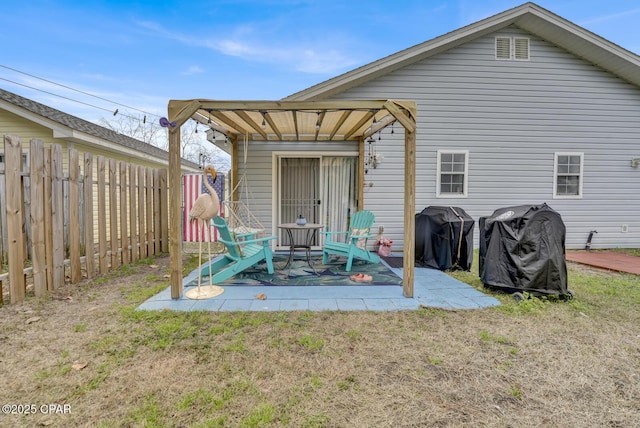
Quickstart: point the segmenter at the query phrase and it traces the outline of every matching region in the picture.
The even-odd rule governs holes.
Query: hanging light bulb
[[[320,114],[321,113],[317,112],[316,130],[317,131],[321,130],[320,129]]]
[[[391,126],[391,134],[394,134],[394,123],[396,122],[393,122]]]
[[[266,116],[265,112],[261,112],[263,119],[262,124],[261,126],[263,130],[266,130],[266,119],[265,115]]]
[[[208,111],[209,116],[208,117],[208,122],[206,123],[210,124],[212,123],[211,118],[211,111]]]

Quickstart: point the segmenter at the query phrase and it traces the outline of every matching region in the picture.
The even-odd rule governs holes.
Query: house
[[[66,162],[67,149],[74,148],[83,153],[88,152],[96,156],[100,155],[112,159],[136,163],[143,166],[157,168],[166,168],[168,164],[168,155],[167,151],[66,113],[2,89],[0,89],[0,135],[9,134],[18,136],[21,140],[23,147],[28,149],[30,140],[34,138],[40,139],[46,144],[56,143],[62,145],[63,151],[63,156]],[[182,164],[185,172],[200,172],[198,165],[183,159]],[[2,155],[2,147],[0,147],[0,155]]]
[[[267,234],[280,235],[274,249],[285,248],[287,243],[277,225],[294,221],[299,214],[332,230],[345,230],[349,213],[364,208],[376,213],[374,232],[383,230],[384,236],[394,241],[394,251],[404,251],[404,296],[413,296],[413,263],[415,228],[413,217],[426,206],[460,206],[476,220],[506,206],[545,203],[560,213],[567,228],[566,248],[583,248],[592,229],[598,231],[591,248],[640,247],[640,88],[640,57],[530,2],[363,66],[277,101],[170,100],[167,117],[177,125],[169,134],[170,142],[180,139],[180,126],[191,118],[227,137],[213,141],[232,155],[232,198],[250,202],[250,212],[261,221]],[[181,291],[179,248],[172,248],[172,298],[179,298]],[[179,161],[169,171],[170,187],[177,186]],[[176,201],[168,210],[176,222],[180,208]],[[311,242],[312,249],[322,247],[322,236]],[[473,241],[478,245],[478,227]],[[170,160],[178,159],[170,150]]]
[[[417,101],[416,162],[416,211],[431,205],[461,207],[476,220],[504,206],[546,203],[561,214],[567,228],[566,248],[583,248],[591,230],[597,230],[591,248],[640,248],[640,61],[640,57],[535,4],[527,3],[399,52],[293,94],[282,101],[396,99],[409,99]],[[365,144],[364,207],[376,213],[376,224],[384,227],[384,235],[394,240],[394,249],[402,249],[402,214],[403,174],[402,129],[396,127],[394,133],[388,128]],[[261,216],[269,218],[276,214],[270,201],[284,198],[268,181],[279,174],[271,165],[273,152],[281,149],[276,145],[257,148],[262,156],[251,167],[254,192],[266,194],[264,200],[252,202]],[[357,147],[318,145],[314,148],[300,147],[277,159],[308,168],[314,156],[324,165],[324,153],[357,152]],[[350,166],[331,166],[326,169],[330,174],[350,174]],[[478,229],[476,225],[475,246],[478,242]]]

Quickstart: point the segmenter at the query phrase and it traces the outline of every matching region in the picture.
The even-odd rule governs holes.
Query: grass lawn
[[[566,302],[551,298],[516,301],[508,295],[485,291],[477,275],[477,258],[472,272],[456,272],[451,275],[501,300],[502,306],[480,310],[450,311],[435,309],[392,312],[312,312],[228,313],[136,311],[136,306],[168,286],[169,256],[144,261],[90,281],[61,289],[44,299],[29,298],[25,304],[0,307],[0,403],[12,405],[0,418],[0,426],[101,427],[332,427],[465,426],[634,427],[640,420],[640,277],[569,265],[569,287],[576,299]],[[186,257],[184,272],[193,270],[198,257]]]

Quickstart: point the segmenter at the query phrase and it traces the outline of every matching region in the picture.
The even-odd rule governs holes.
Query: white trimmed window
[[[516,37],[500,36],[495,38],[495,58],[498,60],[506,60],[527,61],[530,57],[530,39],[523,37]]]
[[[436,197],[467,197],[468,159],[469,152],[466,150],[439,150],[437,153],[437,178]]]
[[[583,168],[583,153],[564,153],[560,152],[555,154],[554,169],[554,184],[553,197],[560,199],[577,199],[582,198]]]

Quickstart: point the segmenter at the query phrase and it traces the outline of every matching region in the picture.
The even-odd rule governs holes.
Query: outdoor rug
[[[274,271],[273,275],[267,272],[266,263],[263,261],[225,281],[216,285],[222,286],[239,285],[296,286],[344,286],[375,285],[382,286],[393,285],[402,286],[402,279],[395,274],[382,263],[369,263],[359,260],[354,260],[351,272],[345,272],[346,258],[330,257],[326,266],[322,262],[322,255],[311,256],[312,265],[315,269],[310,268],[305,258],[297,255],[292,264],[284,269],[289,255],[273,255]],[[372,281],[364,282],[356,282],[349,277],[359,273],[366,274],[372,277]],[[185,286],[197,286],[197,276],[193,274],[193,278]],[[202,276],[201,285],[208,285],[208,276]]]
[[[389,256],[391,257],[382,257],[382,258],[390,267],[395,268],[403,268],[403,257],[393,256]]]

